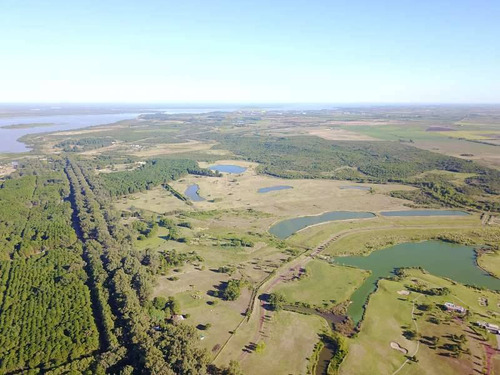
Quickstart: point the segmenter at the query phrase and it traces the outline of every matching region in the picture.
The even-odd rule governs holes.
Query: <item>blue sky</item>
[[[0,9],[0,102],[7,102],[254,102],[326,102],[330,103],[389,102],[500,102],[500,1],[427,0],[369,1],[218,0],[148,1],[45,1],[1,0]]]

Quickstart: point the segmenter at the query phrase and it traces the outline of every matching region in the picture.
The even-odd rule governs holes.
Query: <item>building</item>
[[[458,305],[456,305],[450,302],[445,302],[445,306],[448,311],[454,311],[458,312],[462,314],[466,313],[467,310],[463,307]]]
[[[486,329],[490,332],[494,334],[500,334],[500,327],[497,325],[479,321],[475,323],[477,324],[477,325]]]

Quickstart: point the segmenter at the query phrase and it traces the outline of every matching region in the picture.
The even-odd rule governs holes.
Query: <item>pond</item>
[[[262,188],[258,189],[258,193],[267,193],[272,191],[276,191],[290,189],[294,188],[292,186],[282,185],[276,185],[278,186],[274,186]]]
[[[347,185],[349,186],[340,186],[340,189],[346,189],[363,190],[368,191],[372,188],[367,186]]]
[[[127,119],[132,119],[137,117],[140,113],[122,113],[118,114],[76,115],[30,116],[4,118],[0,118],[0,153],[7,152],[25,152],[30,150],[24,143],[18,141],[18,139],[25,135],[76,129],[84,127],[108,124]],[[30,127],[20,128],[2,128],[6,126],[19,124],[30,124]],[[41,124],[41,126],[31,126],[34,124]]]
[[[199,195],[199,186],[196,184],[192,184],[188,186],[184,194],[192,201],[198,202],[206,200],[204,198]]]
[[[237,174],[245,172],[247,168],[235,165],[228,165],[216,164],[218,165],[213,165],[208,167],[210,170],[227,173],[233,174]]]
[[[285,220],[272,225],[269,230],[270,233],[282,239],[284,239],[290,236],[300,230],[310,226],[331,221],[347,220],[351,219],[374,218],[375,214],[368,212],[342,211],[333,211],[314,216],[306,216]]]
[[[391,217],[402,216],[466,216],[470,214],[464,211],[452,210],[435,210],[429,209],[431,210],[409,210],[393,211],[389,211],[379,212],[383,216]]]
[[[350,298],[352,302],[348,308],[348,314],[356,324],[362,319],[365,304],[370,294],[376,290],[376,283],[380,278],[390,276],[395,268],[406,267],[421,267],[435,276],[445,277],[464,284],[483,287],[493,290],[500,290],[500,280],[488,274],[477,266],[473,247],[459,245],[438,241],[427,241],[416,243],[405,243],[372,252],[369,256],[352,256],[335,258],[335,262],[342,265],[354,266],[371,271],[371,274]]]

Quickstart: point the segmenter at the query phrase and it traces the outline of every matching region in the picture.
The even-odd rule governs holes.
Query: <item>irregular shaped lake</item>
[[[214,165],[207,167],[211,170],[226,173],[237,174],[245,172],[247,168],[235,165],[225,165],[219,164],[218,165]]]
[[[403,210],[401,211],[389,211],[379,212],[383,216],[391,217],[398,216],[466,216],[470,214],[464,211],[452,210]]]
[[[350,298],[352,302],[348,308],[348,314],[356,324],[362,319],[365,304],[370,294],[376,290],[376,284],[380,278],[390,276],[395,268],[408,267],[420,267],[437,276],[446,277],[464,284],[480,286],[493,290],[500,290],[500,280],[486,273],[476,265],[474,247],[459,245],[438,241],[426,241],[417,243],[406,243],[375,251],[368,256],[355,256],[334,258],[337,264],[353,266],[372,271],[371,274]]]
[[[315,216],[306,216],[285,220],[271,226],[269,230],[270,233],[282,239],[286,238],[300,230],[310,226],[331,221],[368,218],[375,217],[375,214],[368,212],[335,211],[334,211]]]
[[[189,185],[185,191],[185,194],[190,200],[199,202],[200,201],[204,201],[205,199],[199,195],[199,186],[196,184],[191,184],[193,185]]]
[[[273,191],[277,191],[282,190],[291,189],[294,187],[290,186],[283,185],[279,185],[277,186],[267,187],[258,189],[258,193],[267,193]]]

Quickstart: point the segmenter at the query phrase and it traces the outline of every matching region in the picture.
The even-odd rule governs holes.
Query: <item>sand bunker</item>
[[[409,291],[405,290],[401,290],[397,292],[399,295],[409,295],[410,293]]]
[[[408,352],[408,350],[402,347],[396,342],[392,341],[390,344],[391,348],[399,351],[406,355]]]

